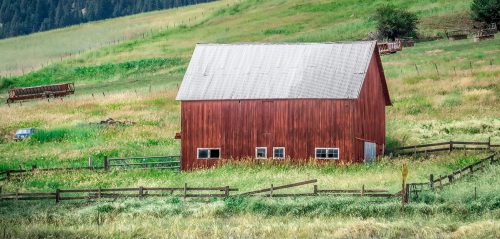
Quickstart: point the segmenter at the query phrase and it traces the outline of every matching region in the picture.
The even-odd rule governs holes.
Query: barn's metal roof
[[[176,100],[205,100],[228,99],[279,99],[302,98],[351,99],[358,98],[376,42],[371,40],[366,42],[323,43],[274,44],[254,43],[230,44],[197,44],[177,96]]]

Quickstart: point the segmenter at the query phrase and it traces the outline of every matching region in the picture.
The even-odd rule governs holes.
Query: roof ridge
[[[195,44],[198,45],[219,45],[217,46],[224,45],[319,45],[350,44],[372,44],[377,41],[371,40],[372,41],[367,40],[365,41],[350,41],[328,42],[242,42],[224,43],[220,43],[200,42]]]

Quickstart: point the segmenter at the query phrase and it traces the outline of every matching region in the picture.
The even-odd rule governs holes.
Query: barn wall
[[[364,157],[364,140],[377,143],[377,155],[382,154],[382,148],[385,143],[386,128],[385,119],[385,113],[386,99],[388,99],[384,93],[383,85],[380,73],[381,69],[380,63],[376,58],[380,59],[377,51],[375,51],[370,62],[364,83],[359,96],[355,103],[354,111],[355,119],[354,128],[355,144],[355,155],[353,161],[362,162]]]
[[[182,128],[182,169],[187,170],[195,168],[213,166],[219,160],[210,160],[196,159],[197,148],[221,148],[221,157],[227,159],[232,158],[255,157],[255,147],[268,147],[268,157],[272,157],[272,147],[285,147],[286,156],[298,160],[314,157],[315,147],[338,147],[340,151],[340,160],[346,162],[353,158],[353,126],[354,100],[292,99],[294,100],[255,100],[183,101],[181,106]]]

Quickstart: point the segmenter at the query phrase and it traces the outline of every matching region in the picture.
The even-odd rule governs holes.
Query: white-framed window
[[[273,147],[273,159],[284,159],[285,157],[285,147]]]
[[[256,159],[266,159],[267,157],[267,147],[256,147]]]
[[[220,159],[220,148],[198,148],[197,151],[197,158],[200,159]]]
[[[315,158],[318,159],[333,159],[338,160],[339,158],[339,148],[316,148],[315,151]]]

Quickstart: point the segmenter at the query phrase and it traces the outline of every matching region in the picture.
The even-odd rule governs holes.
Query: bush
[[[488,23],[488,24],[495,23],[499,24],[500,22],[500,0],[474,0],[471,5],[471,10],[472,18],[477,21]]]
[[[374,17],[374,20],[377,21],[377,29],[380,34],[384,37],[394,40],[395,38],[406,37],[416,37],[416,32],[417,28],[418,18],[415,14],[405,10],[396,8],[394,5],[385,5],[385,6],[378,8]]]
[[[4,78],[0,78],[0,89],[6,89],[15,84],[14,83],[12,80],[13,79]]]

